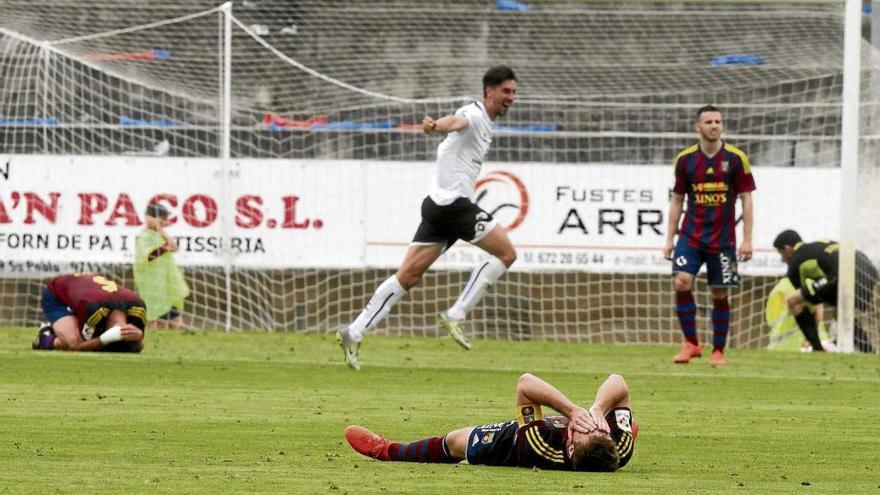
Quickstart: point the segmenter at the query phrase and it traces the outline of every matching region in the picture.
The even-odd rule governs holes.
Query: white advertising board
[[[87,263],[131,263],[135,237],[144,227],[144,207],[157,199],[171,211],[173,224],[166,230],[181,246],[176,258],[181,265],[222,265],[225,245],[234,266],[278,268],[334,268],[397,267],[419,222],[421,203],[429,187],[432,163],[322,160],[235,160],[227,166],[227,181],[222,180],[219,160],[139,157],[74,157],[13,155],[0,158],[0,274],[54,273],[88,268]],[[630,273],[669,273],[669,263],[661,256],[672,177],[672,166],[646,166],[518,163],[485,165],[475,196],[478,204],[506,226],[519,254],[514,270],[577,270]],[[743,274],[780,274],[784,270],[771,246],[773,237],[784,228],[796,228],[807,239],[837,236],[839,175],[837,169],[784,169],[755,167],[755,259],[740,266]],[[436,268],[471,268],[481,251],[461,241],[437,262]]]
[[[149,202],[156,199],[170,209],[172,225],[166,229],[181,247],[175,258],[181,265],[223,265],[224,242],[234,265],[244,267],[363,267],[363,164],[356,162],[311,163],[275,160],[248,160],[228,165],[228,181],[221,181],[220,164],[217,160],[131,157],[50,157],[18,156],[0,157],[0,185],[0,262],[4,263],[2,272],[65,271],[78,268],[78,263],[131,263],[135,237],[144,227],[144,211]]]
[[[672,265],[662,257],[670,192],[673,182],[673,166],[652,166],[553,164],[510,164],[485,166],[475,194],[478,204],[510,229],[509,234],[517,249],[518,257],[514,270],[578,270],[627,273],[669,273]],[[835,200],[839,185],[839,169],[799,169],[754,167],[757,189],[753,195],[755,216],[753,233],[754,259],[740,266],[742,274],[783,274],[784,268],[771,244],[777,233],[787,228],[795,228],[806,239],[836,237],[839,231],[839,206]],[[400,261],[419,221],[418,208],[428,187],[427,174],[419,189],[412,163],[388,163],[383,166],[383,174],[370,174],[369,191],[392,187],[395,193],[368,200],[367,261],[372,266],[394,266]],[[479,259],[480,250],[460,241],[435,266],[439,268],[469,268]],[[375,221],[398,217],[402,222]],[[395,177],[390,184],[385,177]],[[741,240],[742,225],[737,233]]]

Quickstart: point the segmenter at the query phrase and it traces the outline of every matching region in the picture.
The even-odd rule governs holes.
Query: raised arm
[[[568,417],[579,407],[574,403],[564,394],[552,385],[529,373],[524,373],[518,379],[516,391],[516,405],[536,404],[550,407]]]
[[[618,407],[630,407],[628,387],[623,377],[618,374],[611,374],[598,389],[593,403],[590,408],[590,413],[599,414],[602,418],[611,410]]]
[[[524,373],[518,379],[516,391],[516,406],[533,405],[547,406],[569,418],[571,428],[587,433],[594,427],[588,415],[587,410],[576,404],[554,386],[529,373]]]
[[[168,221],[162,218],[157,217],[147,216],[146,219],[146,226],[160,234],[165,241],[164,245],[159,247],[151,258],[163,254],[166,252],[176,252],[179,248],[174,239],[165,232],[165,228],[168,224]]]
[[[453,115],[448,115],[436,120],[429,116],[425,116],[422,123],[423,132],[427,134],[434,133],[449,134],[447,133],[458,131],[468,126],[469,120],[463,116]]]

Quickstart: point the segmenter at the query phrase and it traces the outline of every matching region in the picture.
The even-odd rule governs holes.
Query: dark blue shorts
[[[476,427],[469,433],[466,454],[466,459],[469,464],[476,465],[503,466],[508,465],[515,465],[516,460],[513,454],[518,426],[516,419],[502,423],[492,423]]]
[[[52,293],[47,287],[43,291],[41,299],[41,303],[42,309],[46,318],[50,323],[54,323],[58,320],[66,316],[75,316],[75,312],[65,304]]]
[[[696,277],[702,265],[706,263],[708,283],[710,287],[734,287],[739,285],[739,277],[738,273],[735,247],[722,248],[718,253],[712,253],[689,246],[686,239],[679,238],[675,248],[672,263],[672,272],[686,272]]]

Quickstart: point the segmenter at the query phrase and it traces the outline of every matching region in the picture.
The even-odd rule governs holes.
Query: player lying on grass
[[[143,348],[146,307],[138,294],[102,276],[86,273],[78,273],[70,275],[63,275],[50,280],[43,292],[41,303],[44,314],[48,322],[41,325],[38,335],[32,345],[32,349],[51,350],[124,352],[140,352]]]
[[[361,426],[352,425],[346,428],[345,436],[352,448],[361,454],[382,461],[441,463],[456,463],[466,459],[470,464],[581,471],[614,471],[626,465],[633,455],[638,426],[631,416],[628,388],[622,376],[617,374],[610,375],[598,389],[592,406],[587,410],[574,403],[552,385],[529,373],[519,376],[516,391],[516,419],[508,421],[454,430],[441,437],[431,437],[406,444],[390,441]],[[550,407],[565,416],[543,416],[542,406]]]

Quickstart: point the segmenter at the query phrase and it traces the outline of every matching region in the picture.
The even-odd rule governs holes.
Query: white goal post
[[[480,77],[488,66],[505,62],[517,72],[520,94],[510,113],[499,121],[478,191],[481,207],[494,209],[518,248],[519,260],[471,316],[468,331],[473,337],[668,344],[680,341],[667,262],[660,257],[674,154],[696,140],[690,127],[697,107],[710,102],[725,111],[726,139],[749,154],[756,179],[755,261],[741,265],[743,284],[732,296],[731,346],[756,348],[769,342],[763,304],[784,270],[771,242],[780,229],[795,228],[807,240],[829,237],[841,240],[839,331],[844,349],[852,350],[855,325],[875,349],[880,343],[875,291],[870,309],[856,303],[855,249],[880,264],[880,209],[872,197],[880,188],[880,55],[862,38],[857,0],[710,2],[530,2],[499,4],[464,0],[406,1],[190,2],[185,6],[124,1],[83,14],[75,3],[17,2],[0,23],[0,184],[0,309],[0,324],[30,326],[39,322],[39,285],[54,273],[84,269],[102,271],[133,285],[131,242],[143,228],[145,205],[155,199],[169,208],[176,222],[167,229],[182,248],[175,256],[192,290],[183,310],[188,325],[199,328],[331,331],[353,320],[374,288],[395,269],[414,231],[438,140],[416,128],[423,115],[440,116],[481,95]],[[459,242],[376,330],[394,335],[435,335],[434,314],[453,302],[479,252]],[[700,332],[708,336],[707,290],[702,276],[696,288]]]

